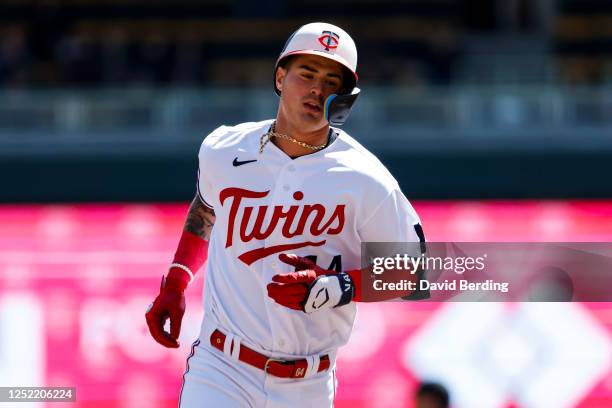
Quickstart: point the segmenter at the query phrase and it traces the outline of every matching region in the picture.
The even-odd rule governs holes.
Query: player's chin
[[[303,124],[302,127],[305,130],[314,130],[318,129],[324,125],[325,121],[322,113],[307,112],[303,112],[300,118]]]

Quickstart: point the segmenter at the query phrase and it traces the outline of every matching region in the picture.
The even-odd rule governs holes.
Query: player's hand
[[[310,259],[291,254],[280,254],[279,258],[282,262],[295,267],[295,272],[275,275],[267,286],[268,294],[275,302],[289,308],[310,313],[318,310],[336,307],[350,302],[354,295],[354,286],[352,280],[348,274],[324,269],[318,266]]]
[[[184,288],[169,279],[162,277],[162,281],[159,294],[154,301],[149,307],[145,315],[147,324],[152,337],[159,343],[164,346],[170,348],[177,348],[181,345],[178,340],[181,328],[181,324],[186,306],[184,292]],[[167,319],[170,319],[170,334],[164,330],[164,326]]]

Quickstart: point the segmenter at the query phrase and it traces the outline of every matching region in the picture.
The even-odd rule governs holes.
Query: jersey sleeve
[[[389,193],[373,210],[358,230],[362,242],[425,242],[425,239],[419,217],[409,201],[404,195],[398,187]]]
[[[206,137],[202,143],[198,155],[198,170],[196,187],[199,198],[204,204],[210,208],[214,208],[215,197],[213,180],[214,170],[214,144],[220,135],[225,132],[225,126],[221,126]]]
[[[374,265],[377,259],[394,257],[400,254],[419,257],[426,252],[425,239],[418,215],[411,204],[397,186],[378,204],[358,230],[362,244],[362,260]],[[358,280],[360,284],[358,301],[378,301],[398,298],[400,297],[406,300],[416,300],[426,298],[430,295],[418,289],[414,291],[401,290],[395,291],[381,291],[373,290],[372,275],[364,274],[360,272]],[[380,275],[376,278],[387,282],[397,282],[401,279],[406,279],[405,272],[401,270],[387,270],[384,275]],[[424,278],[424,272],[420,270],[414,278],[419,280]],[[361,267],[367,267],[364,263]]]
[[[214,206],[204,197],[209,197],[209,200],[212,201],[210,198],[212,195],[211,191],[212,189],[210,182],[205,175],[207,171],[204,171],[204,176],[201,171],[202,165],[200,164],[198,169],[197,182],[196,184],[198,196],[201,202],[209,208],[214,209]]]

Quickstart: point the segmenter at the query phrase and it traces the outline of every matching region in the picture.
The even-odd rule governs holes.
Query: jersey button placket
[[[280,187],[277,192],[278,196],[277,197],[281,199],[277,202],[278,204],[287,203],[287,198],[286,193],[290,192],[292,188],[292,183],[296,169],[296,167],[293,163],[289,163],[282,166],[279,172],[276,185]]]
[[[296,167],[292,164],[286,164],[277,170],[277,176],[271,192],[270,201],[271,206],[279,205],[284,206],[290,205],[291,199],[288,195],[291,190],[291,179]],[[273,346],[276,351],[284,351],[287,343],[282,337],[283,333],[282,329],[275,325],[276,320],[273,318],[270,323],[271,325],[272,342]],[[264,245],[267,247],[283,243],[280,235],[280,230],[274,232],[271,236],[264,240]],[[273,301],[268,305],[271,311],[276,310],[280,306]],[[277,255],[272,256],[275,260],[269,259],[270,263],[275,262]]]

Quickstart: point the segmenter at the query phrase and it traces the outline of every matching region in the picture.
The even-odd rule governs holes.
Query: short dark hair
[[[284,68],[282,69],[288,70],[295,59],[296,55],[289,55],[281,60],[278,66]]]
[[[422,397],[427,396],[431,398],[435,399],[439,402],[441,407],[447,408],[449,407],[450,399],[449,394],[446,388],[442,385],[438,383],[432,382],[423,382],[419,387],[416,394],[417,397]]]

